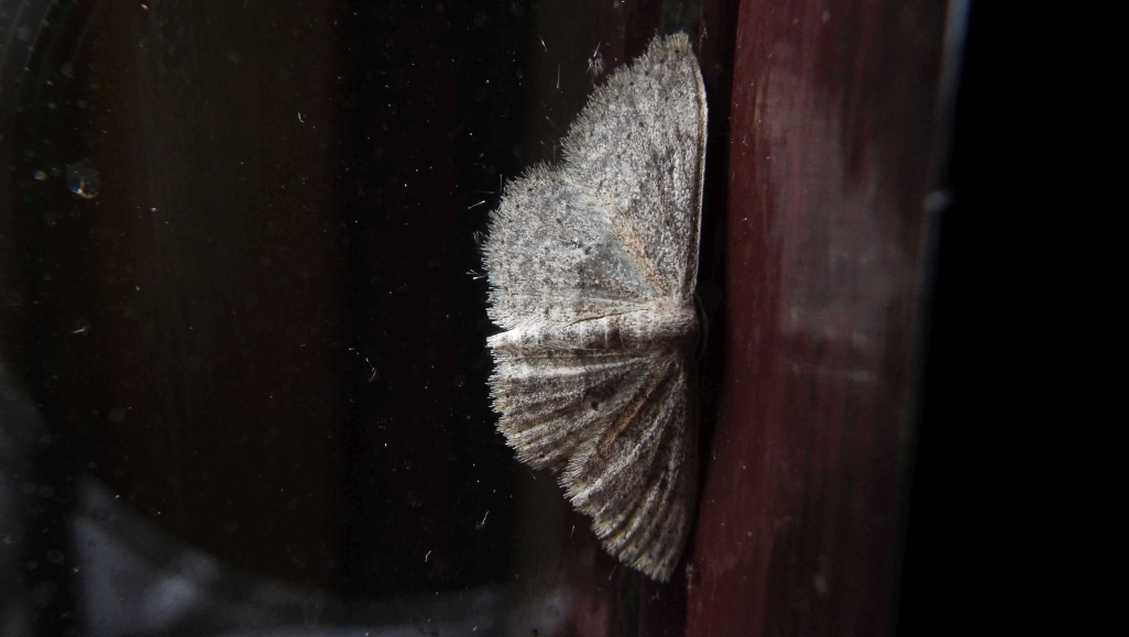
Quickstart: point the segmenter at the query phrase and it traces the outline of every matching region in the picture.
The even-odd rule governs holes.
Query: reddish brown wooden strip
[[[723,386],[709,453],[689,584],[688,635],[882,635],[891,633],[898,566],[902,480],[912,428],[911,417],[923,270],[924,198],[932,186],[931,155],[945,14],[943,6],[925,2],[745,2],[739,13],[732,100],[725,329]]]

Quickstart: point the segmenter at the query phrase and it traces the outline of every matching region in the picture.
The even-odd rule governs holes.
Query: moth
[[[657,36],[639,58],[610,74],[594,91],[562,142],[562,160],[554,165],[537,165],[506,185],[499,206],[491,215],[482,254],[489,285],[487,315],[502,331],[486,339],[495,364],[489,383],[499,430],[520,461],[536,469],[552,469],[572,506],[592,519],[592,529],[606,550],[625,564],[657,580],[668,581],[685,546],[695,509],[697,470],[696,347],[698,324],[695,302],[706,135],[707,110],[702,75],[686,34]]]

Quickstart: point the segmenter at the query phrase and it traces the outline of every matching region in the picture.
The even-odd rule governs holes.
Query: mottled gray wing
[[[607,207],[593,199],[589,190],[564,180],[560,173],[537,166],[524,176],[507,184],[499,207],[494,213],[484,249],[484,263],[490,285],[488,313],[492,321],[506,329],[533,322],[559,325],[635,309],[653,294],[621,242],[613,233]]]
[[[691,300],[695,291],[706,130],[706,104],[702,78],[685,33],[656,38],[642,57],[613,73],[594,92],[563,141],[564,161],[557,171],[539,166],[506,187],[500,207],[494,212],[484,252],[490,287],[490,318],[507,330],[527,320],[563,323],[630,310],[658,297]]]
[[[696,471],[696,414],[688,396],[690,374],[683,351],[671,348],[634,350],[593,348],[590,338],[565,347],[562,339],[543,339],[547,347],[530,347],[514,330],[491,337],[490,344],[497,365],[490,381],[496,411],[501,414],[497,427],[520,460],[532,467],[554,469],[573,507],[592,518],[592,528],[606,549],[620,560],[654,578],[665,581],[670,577],[684,546],[694,506]]]
[[[606,83],[596,90],[564,139],[565,167],[574,182],[588,184],[612,214],[617,233],[639,259],[645,277],[656,287],[657,295],[689,300],[694,296],[696,282],[705,151],[707,111],[703,80],[686,35],[681,33],[654,39],[644,54],[624,70],[611,74]]]

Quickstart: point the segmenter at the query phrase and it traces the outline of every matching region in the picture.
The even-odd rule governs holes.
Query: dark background
[[[36,565],[17,579],[33,596],[41,630],[79,629],[76,561],[68,526],[83,480],[95,478],[176,544],[201,550],[238,572],[364,600],[502,585],[518,599],[560,586],[579,592],[571,625],[582,634],[637,632],[641,578],[608,559],[560,497],[552,477],[521,468],[495,432],[484,381],[491,367],[482,342],[493,329],[485,316],[477,237],[504,181],[536,162],[556,159],[559,139],[601,75],[591,62],[597,55],[607,70],[640,53],[658,30],[696,29],[709,10],[682,2],[595,2],[591,3],[267,2],[5,2],[4,139],[0,344],[9,380],[39,413],[22,481],[44,494],[25,506],[33,533],[20,548]],[[719,91],[717,133],[724,130],[726,62],[718,55],[733,37],[722,27],[697,36],[711,90]],[[646,603],[667,606],[658,587]]]

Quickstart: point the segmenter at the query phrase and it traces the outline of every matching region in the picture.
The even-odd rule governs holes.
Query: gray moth
[[[627,565],[663,582],[669,579],[683,551],[695,508],[697,471],[696,346],[698,323],[695,305],[707,112],[703,80],[686,34],[656,37],[642,56],[614,72],[593,93],[562,141],[563,157],[558,164],[535,166],[505,186],[499,206],[492,214],[482,252],[489,284],[487,316],[503,331],[486,339],[496,367],[489,380],[498,429],[521,462],[536,469],[552,469],[572,506],[592,519],[592,529],[607,551]]]

